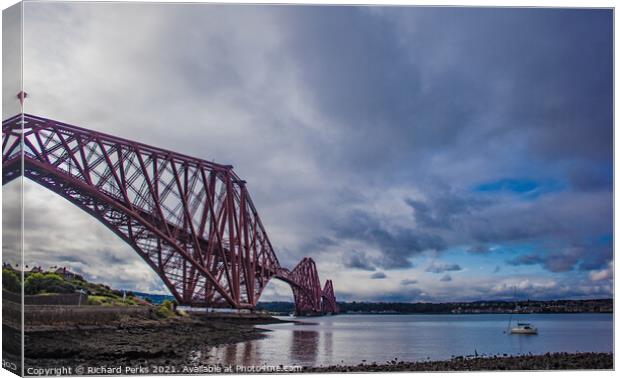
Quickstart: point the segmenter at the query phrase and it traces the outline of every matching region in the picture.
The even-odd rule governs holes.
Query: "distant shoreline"
[[[551,313],[555,314],[566,313],[613,313],[613,298],[599,298],[597,299],[569,300],[533,300],[501,301],[497,300],[487,301],[434,303],[418,302],[413,303],[393,302],[338,302],[342,314],[475,314],[528,314]],[[294,304],[290,302],[261,302],[257,305],[257,309],[278,314],[288,314],[294,311]]]
[[[510,315],[510,313],[500,312],[471,313],[464,313],[426,312],[409,312],[405,313],[391,312],[382,313],[364,312],[350,312],[338,314],[341,315],[456,315]],[[582,312],[552,312],[530,313],[514,313],[511,315],[547,315],[570,314],[613,314],[613,311],[606,311],[594,312],[584,311]],[[275,315],[278,316],[287,316],[285,315]]]

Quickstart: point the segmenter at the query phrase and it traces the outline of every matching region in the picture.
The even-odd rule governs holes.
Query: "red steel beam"
[[[306,257],[291,271],[281,267],[244,181],[240,179],[229,165],[223,165],[99,132],[28,114],[21,114],[3,121],[2,162],[3,160],[3,186],[22,174],[67,199],[99,220],[129,244],[161,278],[180,304],[211,307],[254,308],[270,278],[278,278],[290,284],[294,292],[296,312],[302,314],[334,313],[338,311],[331,279],[321,288],[316,265],[312,259]]]

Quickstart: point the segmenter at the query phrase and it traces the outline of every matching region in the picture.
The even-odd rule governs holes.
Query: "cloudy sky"
[[[540,298],[610,297],[613,289],[612,176],[612,11],[604,10],[192,5],[142,4],[26,3],[24,19],[24,88],[31,95],[24,111],[235,166],[236,172],[245,179],[281,262],[290,268],[306,255],[316,260],[321,279],[332,278],[340,300],[444,301],[512,298],[514,286],[519,297]],[[62,199],[32,183],[25,182],[26,263],[45,266],[64,265],[116,287],[155,292],[166,289],[138,256],[110,231]],[[290,288],[274,281],[262,299],[293,300]],[[4,219],[4,233],[15,233],[19,223]],[[16,181],[3,189],[8,199],[19,187]],[[17,208],[19,201],[4,201],[4,206]]]

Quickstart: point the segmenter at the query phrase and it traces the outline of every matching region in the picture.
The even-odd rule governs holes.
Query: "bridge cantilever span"
[[[292,270],[281,267],[244,181],[234,173],[232,166],[223,165],[83,128],[28,114],[21,114],[3,121],[2,178],[3,185],[23,175],[68,200],[100,221],[130,245],[161,278],[174,297],[182,305],[254,309],[265,287],[271,278],[277,278],[290,284],[294,293],[296,312],[302,314],[338,313],[338,309],[330,279],[322,290],[314,261],[306,257]]]

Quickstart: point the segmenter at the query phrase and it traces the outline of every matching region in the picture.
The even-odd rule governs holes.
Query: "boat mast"
[[[507,333],[510,331],[511,327],[511,322],[513,314],[516,309],[517,305],[516,298],[516,284],[513,288],[513,296],[515,299],[515,307],[510,313],[508,325],[506,333]]]

